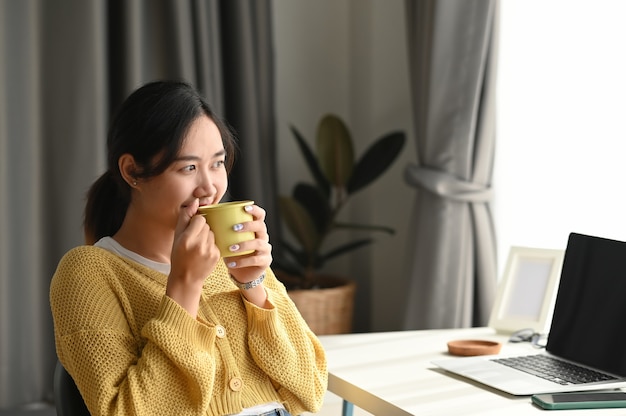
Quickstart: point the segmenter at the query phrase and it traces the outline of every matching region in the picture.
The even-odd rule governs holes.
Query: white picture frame
[[[496,298],[492,309],[488,326],[501,333],[512,333],[522,329],[531,328],[536,332],[544,334],[549,332],[564,256],[564,250],[513,246],[509,252],[503,276],[499,283]]]

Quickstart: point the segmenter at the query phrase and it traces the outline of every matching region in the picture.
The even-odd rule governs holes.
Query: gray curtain
[[[273,163],[259,162],[273,146],[273,59],[271,48],[270,0],[91,0],[0,0],[0,410],[52,399],[52,372],[56,361],[48,297],[49,282],[60,257],[70,248],[83,242],[81,225],[85,193],[91,182],[104,171],[106,131],[111,113],[131,90],[148,81],[166,78],[183,79],[197,86],[221,114],[239,131],[241,152],[248,162],[238,161],[236,179],[231,185],[231,192],[271,207],[275,200]]]
[[[449,328],[487,325],[497,283],[495,234],[491,209],[492,195],[491,182],[495,141],[495,62],[497,46],[497,0],[406,0],[407,28],[412,96],[418,165],[406,167],[405,180],[416,189],[414,215],[410,226],[414,239],[410,248],[408,303],[405,319],[405,329]]]
[[[267,1],[261,2],[255,0],[239,1],[230,1],[226,0],[221,3],[222,12],[223,38],[222,46],[223,68],[231,68],[224,73],[223,81],[226,92],[224,96],[225,112],[228,122],[237,129],[241,151],[235,168],[230,177],[230,196],[234,199],[251,199],[255,201],[267,211],[266,223],[272,240],[277,241],[280,231],[280,218],[277,214],[277,189],[278,185],[275,135],[274,94],[274,57],[272,33],[271,10]]]

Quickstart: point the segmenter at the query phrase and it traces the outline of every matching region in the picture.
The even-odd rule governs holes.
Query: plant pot
[[[319,284],[315,289],[302,289],[288,290],[288,294],[313,332],[317,335],[351,333],[352,324],[356,283],[352,280],[341,277],[329,275],[321,275],[316,277]],[[287,283],[295,278],[281,274],[280,280]]]

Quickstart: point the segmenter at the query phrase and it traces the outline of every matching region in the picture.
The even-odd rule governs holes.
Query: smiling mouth
[[[199,203],[199,207],[204,207],[212,205],[218,203],[216,202],[212,202],[208,200],[204,200]]]

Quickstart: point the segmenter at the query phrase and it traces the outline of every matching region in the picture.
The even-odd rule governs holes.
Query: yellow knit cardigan
[[[230,279],[223,261],[205,281],[197,319],[193,318],[180,306],[164,294],[168,276],[102,248],[91,246],[82,246],[71,250],[62,258],[51,283],[50,296],[58,358],[76,382],[92,415],[225,415],[239,413],[243,408],[274,401],[281,402],[294,416],[304,411],[315,412],[321,407],[327,384],[326,356],[320,342],[307,326],[283,286],[269,269],[264,283],[272,309],[262,309],[246,301]]]

